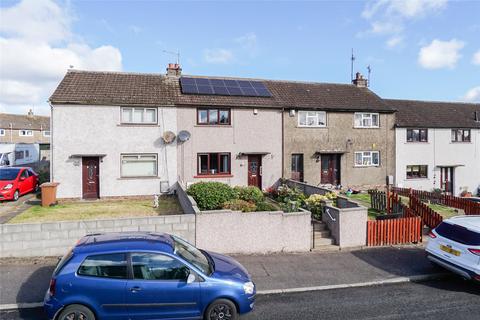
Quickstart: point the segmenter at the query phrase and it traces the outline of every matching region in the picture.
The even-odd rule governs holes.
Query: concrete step
[[[321,231],[315,231],[314,233],[314,237],[317,238],[329,238],[331,233],[329,230],[325,230]]]
[[[314,222],[313,226],[313,230],[316,231],[320,231],[327,230],[327,227],[325,223],[321,222]]]
[[[315,238],[314,241],[314,248],[316,248],[320,246],[329,245],[330,245],[334,244],[334,240],[330,238]]]
[[[339,251],[340,249],[340,247],[336,245],[321,245],[316,247],[311,250],[313,252],[330,252]]]

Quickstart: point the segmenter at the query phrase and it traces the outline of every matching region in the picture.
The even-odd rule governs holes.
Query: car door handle
[[[130,288],[130,291],[133,293],[137,293],[135,292],[141,291],[141,288],[137,286]]]

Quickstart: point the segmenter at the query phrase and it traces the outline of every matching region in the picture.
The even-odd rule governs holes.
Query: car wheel
[[[215,301],[207,308],[204,319],[207,320],[234,320],[238,319],[237,309],[235,305],[232,301],[225,299],[220,299]]]
[[[14,193],[13,198],[14,201],[17,201],[19,198],[19,192],[17,189]]]
[[[92,311],[88,308],[82,305],[74,304],[75,305],[70,305],[65,308],[60,314],[57,318],[59,320],[95,320],[95,316]]]

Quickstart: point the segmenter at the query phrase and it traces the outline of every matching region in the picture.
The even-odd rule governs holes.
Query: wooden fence
[[[443,217],[432,209],[427,205],[419,199],[414,196],[410,196],[409,204],[410,214],[413,213],[413,214],[422,218],[424,224],[430,228],[434,228],[443,221]]]
[[[413,217],[406,217],[397,219],[379,220],[375,221],[373,220],[367,221],[367,246],[377,246],[392,245],[414,243],[422,242],[422,219],[417,216]]]
[[[404,188],[392,187],[392,191],[401,195],[409,197],[412,195],[417,198],[424,202],[429,201],[433,203],[440,204],[451,207],[463,210],[466,215],[480,215],[480,204],[464,198],[432,192],[417,190],[408,188]]]
[[[371,207],[376,210],[381,212],[392,213],[404,213],[404,206],[401,201],[397,193],[391,192],[388,199],[386,193],[381,191],[375,190],[368,190],[371,200]]]

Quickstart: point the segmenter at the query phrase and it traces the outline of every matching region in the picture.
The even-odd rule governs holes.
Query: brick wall
[[[29,224],[6,224],[0,225],[0,257],[43,256],[50,256],[63,255],[69,247],[74,246],[78,239],[87,234],[105,232],[138,231],[165,232],[177,235],[185,239],[193,244],[195,243],[195,216],[190,214],[182,215],[171,215],[151,217],[135,218],[126,218],[111,220],[70,221]]]

